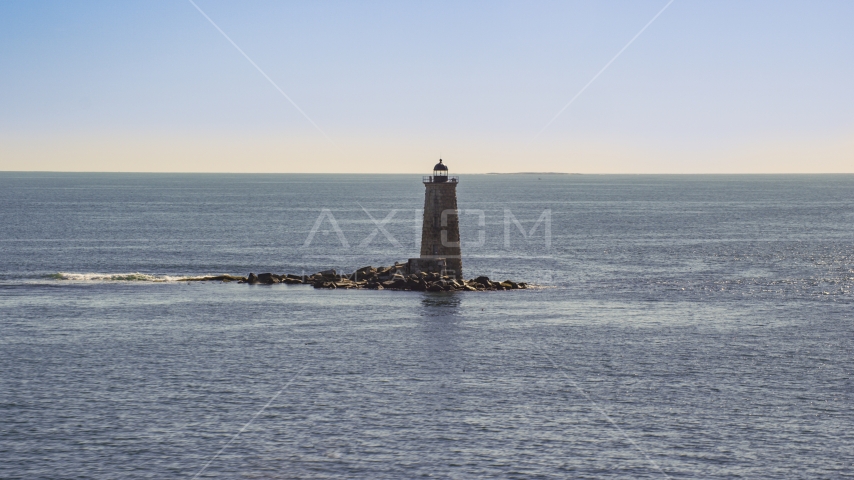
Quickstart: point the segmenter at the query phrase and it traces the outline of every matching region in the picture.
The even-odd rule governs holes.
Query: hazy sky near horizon
[[[304,172],[424,172],[442,155],[455,172],[557,171],[591,173],[854,172],[854,1],[674,1],[540,136],[538,132],[666,5],[668,0],[521,2],[305,2],[195,0],[199,7],[329,136],[328,140],[292,105],[186,0],[135,2],[81,1],[1,2],[0,11],[0,170]]]

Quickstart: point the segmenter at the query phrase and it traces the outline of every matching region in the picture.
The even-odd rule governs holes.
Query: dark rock
[[[246,277],[239,277],[233,276],[226,274],[222,274],[224,275],[213,276],[197,277],[193,277],[181,279],[181,281],[185,281],[189,282],[194,281],[216,281],[227,282],[236,281],[246,283]]]
[[[340,274],[333,269],[326,270],[310,275],[301,275],[264,273],[260,274],[250,273],[248,277],[234,277],[227,275],[204,277],[193,277],[187,281],[236,281],[249,284],[274,284],[278,283],[295,284],[310,284],[317,288],[337,289],[382,289],[437,292],[442,291],[472,291],[524,289],[529,287],[526,283],[507,280],[500,282],[491,281],[488,277],[482,276],[465,281],[459,280],[455,277],[433,272],[420,271],[410,274],[406,264],[397,263],[390,267],[363,267],[349,274]]]
[[[371,278],[371,277],[376,276],[376,271],[373,267],[369,266],[368,267],[364,267],[357,270],[354,274],[355,280]]]
[[[392,288],[400,290],[402,290],[406,289],[407,285],[406,281],[404,280],[399,279],[396,279],[392,280],[393,285]]]
[[[270,285],[280,283],[279,277],[270,273],[263,273],[256,276],[258,281],[258,282],[263,284]]]

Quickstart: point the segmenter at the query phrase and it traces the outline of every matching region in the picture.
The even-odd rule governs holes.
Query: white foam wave
[[[175,276],[146,274],[138,272],[130,273],[84,273],[58,272],[50,277],[59,280],[82,281],[99,281],[103,282],[112,281],[121,282],[119,281],[130,282],[169,282],[184,281],[201,280],[206,277],[186,276]]]

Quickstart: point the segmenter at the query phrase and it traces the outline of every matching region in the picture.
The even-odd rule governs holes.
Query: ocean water
[[[207,274],[296,273],[386,265],[417,255],[424,187],[415,175],[194,175],[0,173],[0,476],[4,478],[428,478],[836,478],[854,475],[854,300],[854,176],[686,176],[462,175],[458,189],[465,275],[533,282],[538,287],[522,291],[438,293],[322,290],[296,285],[257,286],[180,280]]]

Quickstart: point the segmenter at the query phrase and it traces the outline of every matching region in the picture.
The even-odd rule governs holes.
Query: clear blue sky
[[[187,0],[135,2],[2,2],[0,15],[0,170],[422,171],[441,154],[461,171],[726,171],[754,162],[748,171],[854,171],[854,142],[854,2],[714,1],[677,0],[538,138],[537,133],[668,1],[500,2],[231,2],[196,0],[198,4],[306,113],[337,145],[326,140]],[[254,166],[245,165],[246,157],[258,160]]]

